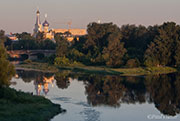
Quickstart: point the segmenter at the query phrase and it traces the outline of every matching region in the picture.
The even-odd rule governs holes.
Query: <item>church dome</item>
[[[46,19],[45,22],[44,21],[43,26],[49,26],[49,24]]]

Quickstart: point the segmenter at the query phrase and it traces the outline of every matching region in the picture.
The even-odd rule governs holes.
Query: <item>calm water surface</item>
[[[63,109],[66,109],[66,113],[60,114],[54,117],[51,121],[155,121],[159,120],[164,121],[168,120],[179,121],[180,119],[180,74],[158,75],[142,77],[128,77],[112,76],[94,75],[71,73],[68,71],[63,71],[55,74],[51,73],[47,73],[32,71],[17,70],[17,77],[12,79],[12,83],[11,87],[15,88],[17,90],[21,90],[25,92],[30,92],[36,95],[41,95],[46,97],[55,103],[60,104]]]

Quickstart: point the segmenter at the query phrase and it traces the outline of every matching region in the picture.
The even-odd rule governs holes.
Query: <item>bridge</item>
[[[7,51],[7,52],[11,58],[15,58],[18,59],[22,58],[27,59],[34,60],[38,59],[38,56],[44,57],[48,57],[56,53],[56,51],[54,50],[9,50],[11,51]]]

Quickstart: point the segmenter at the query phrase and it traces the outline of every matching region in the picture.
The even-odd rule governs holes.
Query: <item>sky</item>
[[[48,16],[47,19],[50,24],[50,28],[68,28],[67,22],[72,21],[72,25],[71,28],[82,28],[86,29],[87,25],[92,22],[96,22],[100,19],[102,23],[111,22],[120,26],[126,24],[132,24],[150,26],[148,25],[162,24],[163,22],[172,21],[177,22],[175,23],[180,24],[180,0],[0,0],[0,29],[6,30],[6,33],[13,32],[13,33],[18,32],[28,32],[32,33],[34,26],[36,18],[36,12],[38,7],[41,14],[41,22],[43,22],[45,18],[44,15],[47,13]]]

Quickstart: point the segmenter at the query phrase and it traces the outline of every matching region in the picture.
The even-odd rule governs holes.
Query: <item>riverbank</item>
[[[31,94],[18,91],[15,90],[10,88],[0,88],[0,121],[48,121],[56,115],[65,111],[66,110],[61,109],[60,105],[56,104],[54,104],[49,100],[44,97],[40,96],[35,96]]]
[[[143,75],[158,74],[162,74],[173,73],[179,71],[175,68],[171,67],[148,67],[130,68],[110,68],[106,67],[90,66],[69,66],[59,67],[45,63],[31,62],[33,63],[27,63],[16,65],[16,69],[33,70],[39,71],[52,72],[57,72],[63,70],[69,70],[73,72],[87,73],[94,74],[114,75],[129,76],[138,76]]]
[[[59,71],[57,67],[53,65],[51,65],[47,63],[33,62],[29,63],[23,63],[15,65],[15,68],[20,70],[24,69],[22,70],[32,70],[36,71],[49,72],[54,72],[54,73]]]

